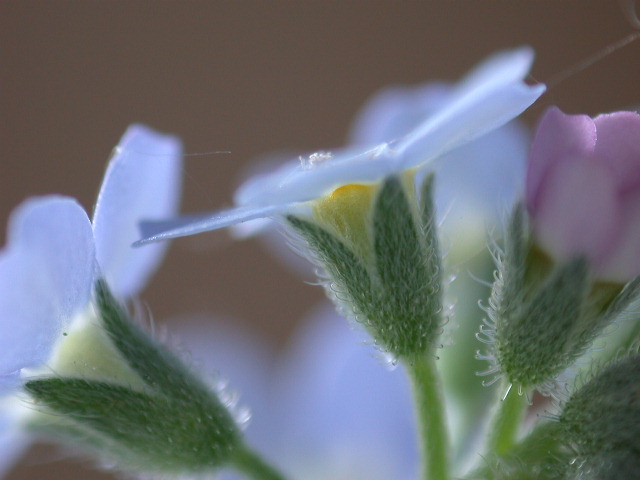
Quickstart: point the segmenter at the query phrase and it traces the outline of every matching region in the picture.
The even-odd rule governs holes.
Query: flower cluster
[[[92,455],[121,472],[142,478],[208,478],[226,469],[255,480],[339,478],[451,480],[455,479],[638,479],[640,323],[632,307],[640,295],[640,114],[622,111],[595,117],[565,114],[553,106],[543,115],[530,147],[525,129],[514,119],[542,95],[546,87],[523,82],[534,56],[524,47],[490,56],[456,85],[435,83],[413,88],[390,88],[377,95],[359,114],[347,147],[301,156],[271,173],[251,178],[238,189],[233,208],[210,215],[176,218],[182,150],[179,140],[136,125],[127,131],[110,160],[92,220],[75,200],[57,195],[28,199],[10,216],[7,245],[0,253],[0,466],[7,468],[33,437],[41,436]],[[385,373],[352,339],[352,333],[325,311],[279,363],[245,337],[218,330],[192,334],[192,348],[214,366],[226,363],[254,406],[256,428],[243,431],[246,415],[236,407],[236,396],[192,368],[133,319],[124,302],[137,296],[165,253],[167,239],[259,220],[272,218],[284,224],[304,255],[319,267],[322,282],[339,312],[353,320],[397,370]],[[490,362],[488,382],[478,379],[479,360]],[[535,390],[553,396],[552,402],[531,402]],[[407,406],[409,389],[413,396],[415,423]],[[608,333],[606,343],[592,349],[593,342]],[[266,380],[268,365],[280,365]],[[502,229],[502,215],[513,211]],[[536,417],[542,407],[552,413]],[[479,353],[477,339],[487,345]]]

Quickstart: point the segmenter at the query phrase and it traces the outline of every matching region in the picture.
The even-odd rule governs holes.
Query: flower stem
[[[237,470],[253,480],[285,480],[286,477],[270,465],[255,452],[245,446],[240,446],[234,453],[231,459],[231,465]]]
[[[509,452],[516,443],[522,419],[528,405],[527,397],[504,383],[502,383],[499,392],[501,396],[506,389],[508,393],[503,397],[498,405],[493,417],[491,428],[489,432],[488,447],[489,452],[499,456],[503,456]]]
[[[448,480],[449,461],[448,454],[449,441],[440,378],[438,374],[434,358],[425,356],[415,358],[411,361],[405,362],[412,384],[418,427],[418,431],[422,461],[422,480]]]

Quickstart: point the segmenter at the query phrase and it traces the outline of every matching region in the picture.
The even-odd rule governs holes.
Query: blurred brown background
[[[0,129],[0,213],[2,233],[11,209],[29,195],[58,192],[77,197],[90,211],[99,186],[106,159],[127,125],[137,121],[181,136],[189,153],[229,150],[230,155],[202,155],[186,159],[183,211],[206,211],[228,205],[244,167],[259,154],[282,149],[312,150],[342,145],[353,115],[371,93],[391,83],[418,83],[430,79],[456,79],[489,52],[528,43],[538,51],[532,77],[544,82],[634,30],[612,0],[586,1],[443,1],[429,2],[371,1],[348,2],[234,1],[99,2],[95,1],[9,2],[0,3],[0,98],[3,123]],[[322,291],[299,280],[254,241],[231,243],[223,231],[176,241],[164,265],[143,296],[159,321],[184,315],[206,313],[247,325],[266,339],[282,345],[297,320],[322,297]],[[547,104],[557,104],[566,111],[596,113],[640,104],[640,40],[616,52],[551,89],[526,117],[532,124]],[[94,474],[85,463],[59,461],[42,464],[52,453],[41,449],[31,453],[8,478],[12,479],[113,478],[103,474]]]

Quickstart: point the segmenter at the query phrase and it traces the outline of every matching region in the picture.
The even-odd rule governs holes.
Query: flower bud
[[[578,358],[589,346],[595,337],[637,298],[640,291],[640,279],[636,279],[626,285],[596,283],[591,274],[586,256],[577,256],[570,260],[555,262],[532,242],[523,208],[519,205],[512,216],[505,242],[504,253],[500,256],[498,269],[487,311],[489,318],[486,322],[488,329],[483,326],[479,339],[491,345],[491,354],[479,356],[493,361],[494,367],[489,371],[504,375],[509,382],[525,388],[535,388],[551,381]]]
[[[598,116],[593,119],[585,115],[566,115],[554,107],[547,111],[537,130],[530,155],[526,184],[526,206],[529,213],[536,244],[556,262],[565,262],[579,256],[586,257],[591,272],[598,280],[624,284],[640,274],[640,115],[635,112],[617,112]]]
[[[329,278],[327,289],[332,298],[370,332],[377,344],[399,359],[421,355],[433,348],[442,326],[441,270],[432,199],[433,178],[428,176],[422,188],[419,207],[413,185],[413,175],[408,175],[403,179],[396,176],[387,177],[382,183],[371,185],[349,185],[336,190],[329,196],[315,203],[312,217],[288,216],[288,222],[305,241],[315,259],[324,269]]]
[[[640,470],[640,355],[636,354],[608,365],[583,386],[573,393],[565,405],[560,418],[566,441],[575,452],[576,456],[572,469],[573,478],[606,480],[638,478]]]

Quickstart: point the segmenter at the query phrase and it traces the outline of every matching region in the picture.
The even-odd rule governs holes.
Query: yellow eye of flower
[[[327,227],[349,244],[352,249],[364,259],[370,251],[371,241],[369,232],[371,212],[376,193],[380,187],[380,183],[369,185],[351,184],[340,187],[327,196],[320,199],[314,203],[313,212],[315,220]]]

